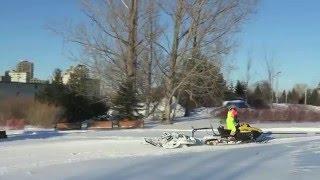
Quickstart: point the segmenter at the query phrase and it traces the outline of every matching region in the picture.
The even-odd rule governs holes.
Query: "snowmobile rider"
[[[232,105],[228,108],[228,110],[226,122],[226,129],[231,130],[230,136],[234,136],[236,134],[238,121],[237,119],[238,117],[238,112],[236,106]]]

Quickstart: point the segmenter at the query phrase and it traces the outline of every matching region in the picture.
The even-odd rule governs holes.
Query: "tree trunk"
[[[146,63],[146,68],[147,72],[146,73],[147,77],[146,88],[147,100],[146,98],[147,110],[147,115],[149,115],[150,111],[151,95],[152,77],[152,66],[154,59],[154,48],[153,46],[156,39],[155,37],[155,33],[156,33],[154,28],[156,20],[155,20],[154,16],[156,12],[155,7],[155,2],[153,1],[151,1],[148,8],[149,8],[149,14],[148,18],[149,28],[148,36],[149,36],[148,40],[149,50],[149,58],[146,60],[148,60]]]
[[[172,122],[171,116],[172,108],[171,103],[172,105],[172,98],[166,98],[165,105],[165,115],[164,113],[165,123],[167,124],[171,124]]]
[[[192,109],[191,106],[191,101],[189,95],[186,100],[185,110],[184,117],[189,117]]]
[[[193,68],[195,64],[199,50],[198,47],[198,40],[197,42],[198,34],[198,29],[201,13],[201,8],[198,8],[201,6],[198,6],[197,10],[196,8],[196,13],[193,13],[193,18],[191,27],[190,32],[192,40],[192,44],[191,55],[192,59],[190,63],[189,61],[187,64],[187,69],[189,70]],[[190,116],[191,110],[192,110],[191,103],[191,94],[188,94],[187,92],[186,97],[185,113],[184,116],[186,117]],[[202,3],[201,1],[200,3]],[[190,91],[191,93],[191,90]]]
[[[166,92],[167,104],[164,106],[166,107],[165,116],[167,123],[171,123],[172,120],[170,115],[172,110],[171,106],[173,95],[174,84],[174,80],[176,77],[176,64],[178,55],[179,41],[180,43],[179,36],[182,22],[183,6],[183,0],[179,0],[177,6],[176,12],[175,15],[174,24],[173,39],[171,52],[170,59],[170,69],[168,77],[166,79]]]
[[[137,10],[138,4],[137,6],[138,0],[131,0],[130,10],[129,15],[129,33],[128,37],[129,47],[127,63],[127,75],[129,79],[135,82],[136,80],[136,75],[137,57],[136,47],[137,43],[137,25],[138,21]]]

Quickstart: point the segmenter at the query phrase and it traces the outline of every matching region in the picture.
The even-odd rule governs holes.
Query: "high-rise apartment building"
[[[31,62],[24,60],[25,61],[21,61],[17,64],[16,68],[16,72],[21,73],[26,73],[28,74],[28,78],[26,79],[33,79],[34,75],[34,64]]]

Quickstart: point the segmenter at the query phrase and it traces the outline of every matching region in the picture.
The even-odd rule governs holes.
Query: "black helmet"
[[[228,108],[229,111],[233,109],[237,110],[237,107],[234,105],[230,105]]]

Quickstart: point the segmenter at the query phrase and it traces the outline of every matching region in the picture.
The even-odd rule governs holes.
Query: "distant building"
[[[35,96],[37,92],[38,92],[48,86],[46,85],[48,84],[39,84],[33,83],[35,84],[27,83],[9,82],[0,82],[0,100],[1,100],[13,97],[29,98],[34,99]]]
[[[0,76],[0,82],[11,82],[11,78],[9,74],[9,71],[6,71],[4,76]]]
[[[49,83],[49,81],[37,79],[38,78],[33,78],[32,80],[31,78],[29,82],[32,83],[41,84],[45,84]]]
[[[4,76],[0,76],[0,82],[10,82],[27,83],[39,83],[43,84],[48,82],[46,81],[40,80],[36,78],[34,78],[34,64],[31,62],[24,60],[25,61],[21,61],[17,64],[15,69],[14,70],[6,71]]]
[[[72,73],[71,71],[67,70],[62,76],[62,83],[66,85],[66,83],[67,85],[69,81]]]
[[[0,82],[9,82],[11,81],[6,81],[6,80],[5,76],[0,76]]]
[[[11,83],[12,82],[28,83],[30,81],[30,77],[28,73],[26,72],[17,72],[13,70],[9,72],[9,75],[11,79]]]
[[[34,78],[34,64],[31,62],[25,60],[20,62],[19,62],[16,67],[16,72],[21,73],[27,73],[28,77],[29,78],[26,78],[30,80]]]

